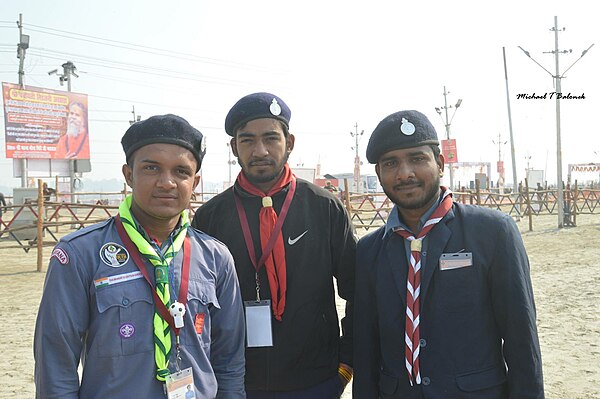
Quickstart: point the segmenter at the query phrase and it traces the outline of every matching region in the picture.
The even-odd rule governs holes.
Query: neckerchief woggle
[[[179,297],[179,301],[185,306],[187,299],[188,282],[190,259],[190,245],[186,230],[189,226],[189,218],[187,212],[181,211],[181,228],[163,257],[159,256],[154,248],[142,235],[137,228],[130,211],[132,196],[128,195],[119,207],[119,213],[116,218],[116,226],[120,237],[140,271],[152,288],[152,283],[147,271],[144,259],[154,265],[155,279],[155,287],[152,291],[156,308],[153,320],[155,351],[155,360],[157,368],[156,379],[165,382],[166,376],[170,374],[168,367],[171,350],[171,342],[170,329],[175,332],[178,343],[179,337],[179,329],[175,327],[173,319],[167,308],[170,304],[170,289],[168,281],[168,265],[184,245],[184,257]]]

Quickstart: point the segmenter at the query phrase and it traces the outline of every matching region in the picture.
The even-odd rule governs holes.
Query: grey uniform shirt
[[[61,239],[52,253],[36,324],[34,343],[36,398],[86,399],[101,398],[165,398],[163,383],[156,380],[153,333],[154,302],[150,285],[142,276],[119,237],[114,222],[112,218],[107,221],[78,231]],[[184,327],[180,330],[181,370],[192,366],[196,398],[245,398],[244,385],[244,319],[238,283],[231,255],[223,243],[190,227],[191,260]],[[174,286],[170,291],[179,292],[183,254],[181,249],[169,268],[174,270],[171,280]],[[172,347],[169,368],[175,372],[175,334],[171,333]],[[81,382],[77,371],[81,359],[83,369]],[[148,266],[149,276],[154,276],[152,266]]]

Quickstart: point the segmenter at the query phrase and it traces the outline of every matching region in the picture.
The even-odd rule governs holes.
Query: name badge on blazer
[[[459,252],[459,253],[446,254],[442,254],[440,258],[439,264],[440,270],[451,270],[459,268],[468,267],[473,265],[472,253]]]

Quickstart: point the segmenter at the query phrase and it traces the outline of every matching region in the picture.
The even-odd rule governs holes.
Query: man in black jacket
[[[451,190],[439,185],[445,164],[435,130],[425,115],[416,111],[400,111],[383,119],[372,134],[366,152],[368,161],[374,164],[381,186],[394,205],[385,226],[360,239],[357,248],[357,277],[354,339],[355,359],[354,399],[421,399],[475,398],[498,399],[544,399],[541,357],[536,325],[536,314],[528,259],[517,226],[510,216],[497,211],[453,202]]]
[[[233,254],[246,310],[247,332],[246,367],[246,391],[249,399],[275,398],[279,399],[292,398],[322,399],[338,398],[352,375],[352,321],[355,255],[355,239],[348,215],[340,201],[324,189],[295,177],[286,163],[296,140],[289,130],[290,110],[280,98],[268,93],[254,93],[240,99],[230,110],[225,122],[225,130],[231,137],[231,147],[242,168],[234,186],[209,201],[198,209],[192,225],[226,243]],[[347,301],[340,335],[335,301],[334,276],[339,296]]]

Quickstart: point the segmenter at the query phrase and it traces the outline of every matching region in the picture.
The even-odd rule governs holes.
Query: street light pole
[[[17,23],[19,30],[19,43],[17,49],[17,57],[19,60],[18,79],[20,88],[23,89],[24,87],[24,63],[26,51],[29,47],[30,36],[23,34],[22,14],[19,14],[19,19]],[[28,159],[23,157],[20,161],[21,165],[21,187],[27,187],[28,173]]]
[[[445,120],[442,118],[443,123],[444,122],[446,133],[446,138],[448,145],[450,142],[450,129],[451,123],[455,115],[457,110],[460,106],[462,102],[460,98],[454,106],[450,105],[449,107],[447,101],[447,96],[450,92],[446,91],[446,86],[444,86],[444,93],[443,91],[444,99],[444,104],[443,108],[445,112]],[[454,159],[449,159],[445,161],[449,166],[449,172],[450,184],[449,184],[451,191],[454,187],[453,170],[452,163],[456,163],[455,156]],[[449,108],[454,108],[454,112],[451,118],[449,120],[448,111]],[[441,109],[437,107],[435,109],[437,113],[441,116]]]
[[[63,74],[59,74],[57,69],[48,72],[49,75],[57,74],[59,78],[59,80],[61,87],[67,81],[67,91],[71,93],[71,83],[72,79],[71,76],[79,77],[75,71],[77,69],[71,61],[67,61],[66,63],[62,64]],[[71,202],[76,204],[77,200],[77,196],[74,195],[75,189],[74,185],[76,176],[75,175],[75,159],[68,159],[69,167],[69,178],[70,184]],[[69,112],[69,108],[67,108],[67,122],[68,124]]]
[[[562,93],[561,86],[561,77],[559,71],[559,60],[558,39],[557,16],[554,16],[554,26],[553,30],[555,34],[555,48],[554,52],[555,58],[555,70],[556,92],[557,92],[556,99],[556,126],[557,158],[557,172],[558,206],[558,227],[560,228],[564,227],[564,198],[562,176],[561,124],[560,123],[560,101],[558,93]]]
[[[359,145],[359,141],[360,137],[365,133],[363,129],[359,134],[358,129],[358,125],[359,124],[355,123],[355,132],[350,132],[350,135],[355,138],[355,146],[351,148],[355,151],[354,174],[354,178],[356,190],[356,193],[361,193],[360,174],[360,168]]]
[[[511,154],[512,175],[513,179],[513,186],[512,191],[514,194],[517,190],[518,184],[517,175],[516,160],[514,138],[513,132],[511,111],[509,90],[507,69],[506,60],[505,48],[503,46],[503,56],[504,64],[505,80],[507,100],[507,106],[509,127]]]
[[[231,187],[232,183],[232,165],[236,165],[236,160],[232,160],[232,155],[231,146],[229,142],[226,144],[228,148],[228,166],[229,170],[228,183],[228,187]]]
[[[579,58],[561,74],[559,71],[559,54],[572,53],[572,50],[567,50],[559,51],[558,46],[558,30],[557,15],[554,18],[554,27],[549,30],[555,32],[555,50],[546,53],[551,53],[555,55],[555,73],[554,75],[531,57],[530,53],[520,46],[518,46],[529,58],[553,77],[555,81],[556,93],[556,115],[557,169],[557,190],[558,224],[558,228],[563,228],[565,223],[564,214],[564,196],[562,176],[562,159],[560,117],[560,100],[562,96],[561,80],[567,71],[572,67],[589,51],[594,44],[584,50]],[[562,27],[562,32],[566,29]]]

